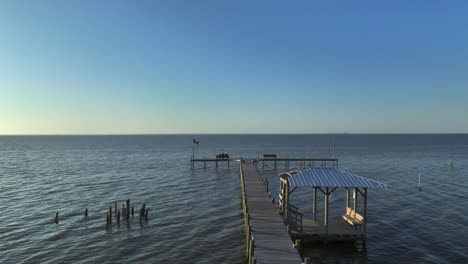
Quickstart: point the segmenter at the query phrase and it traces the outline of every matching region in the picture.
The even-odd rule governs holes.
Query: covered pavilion
[[[279,203],[280,211],[286,224],[291,225],[291,233],[293,238],[319,240],[355,240],[360,239],[365,241],[366,237],[367,207],[367,188],[385,188],[389,187],[388,185],[369,179],[332,167],[311,167],[303,170],[296,170],[285,172],[280,175],[280,186]],[[312,206],[312,220],[303,220],[303,214],[299,212],[298,208],[290,204],[290,195],[298,188],[312,188],[313,193]],[[346,190],[346,202],[342,217],[343,221],[335,223],[329,223],[329,199],[331,194],[339,188]],[[324,195],[324,214],[323,225],[317,221],[317,195],[318,191]],[[363,211],[358,213],[358,198],[359,194],[362,198],[363,204]],[[351,191],[353,192],[353,202],[352,206],[350,205]]]

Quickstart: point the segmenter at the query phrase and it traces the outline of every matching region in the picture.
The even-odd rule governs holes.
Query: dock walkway
[[[283,264],[292,263],[302,263],[302,260],[296,248],[294,248],[290,235],[289,235],[277,208],[272,202],[268,195],[262,182],[258,175],[252,160],[245,160],[241,166],[241,172],[244,178],[246,205],[248,209],[248,213],[250,217],[250,228],[254,243],[253,257],[257,263],[279,263]]]

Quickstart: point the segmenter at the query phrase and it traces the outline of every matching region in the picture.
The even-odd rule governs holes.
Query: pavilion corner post
[[[346,208],[350,207],[350,199],[349,201],[350,195],[350,188],[348,187],[346,187]]]
[[[364,209],[363,207],[364,215],[364,219],[363,228],[365,233],[366,231],[367,215],[367,188],[364,188],[363,190],[363,194],[364,198],[363,205]]]
[[[316,217],[317,205],[317,187],[314,187],[313,190],[313,210],[312,208],[313,221],[316,221]]]
[[[325,229],[328,233],[328,215],[329,199],[329,189],[327,186],[325,194],[325,201],[324,218],[324,223]]]

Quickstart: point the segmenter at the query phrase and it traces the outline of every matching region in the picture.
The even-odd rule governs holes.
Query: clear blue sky
[[[0,2],[0,134],[98,134],[171,133],[422,133],[468,132],[468,1],[173,1],[32,1],[12,0]]]

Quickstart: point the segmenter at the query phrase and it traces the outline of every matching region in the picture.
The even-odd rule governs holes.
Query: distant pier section
[[[313,167],[317,164],[322,167],[330,165],[334,167],[338,167],[338,158],[334,157],[278,157],[277,154],[264,154],[262,158],[250,158],[249,160],[254,161],[257,167],[261,162],[262,169],[265,169],[265,165],[271,162],[275,171],[278,167],[278,163],[284,164],[285,169],[289,170],[290,166],[290,162],[294,162],[299,163],[300,167],[304,168],[309,167]],[[229,169],[232,162],[240,161],[242,158],[232,158],[228,156],[223,156],[217,155],[213,158],[195,158],[193,155],[190,160],[192,169],[195,168],[195,163],[202,163],[204,168],[207,168],[207,163],[215,163],[217,169],[221,163],[225,164]]]

